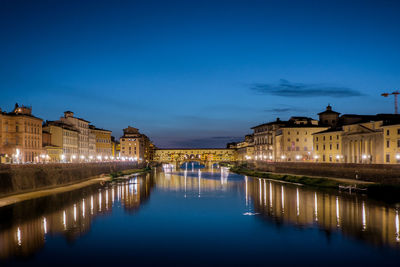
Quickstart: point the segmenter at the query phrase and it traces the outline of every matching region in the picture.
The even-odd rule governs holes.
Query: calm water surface
[[[361,195],[336,192],[316,191],[305,187],[238,175],[230,173],[225,169],[195,169],[167,172],[156,170],[152,173],[102,185],[96,185],[70,192],[27,201],[0,209],[0,265],[50,265],[54,266],[71,265],[240,265],[304,264],[323,265],[352,265],[400,264],[399,214],[396,206],[377,202]]]

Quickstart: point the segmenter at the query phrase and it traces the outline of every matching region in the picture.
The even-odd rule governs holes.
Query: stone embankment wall
[[[351,179],[356,179],[387,184],[400,184],[400,164],[360,164],[338,163],[333,164],[331,163],[308,163],[286,162],[278,162],[274,163],[262,162],[248,162],[249,167],[251,167],[261,171],[266,171],[278,173],[282,173],[302,175],[325,177],[329,177]]]
[[[140,164],[129,162],[106,162],[102,163],[84,163],[62,164],[40,164],[18,165],[0,165],[0,197],[6,196],[8,195],[33,191],[71,184],[83,181],[102,174],[108,174],[113,172],[144,167]]]

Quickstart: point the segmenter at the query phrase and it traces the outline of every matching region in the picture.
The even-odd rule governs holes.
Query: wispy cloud
[[[359,96],[365,95],[357,90],[346,87],[340,86],[335,86],[323,84],[317,84],[295,83],[290,82],[282,78],[277,84],[261,83],[255,83],[250,86],[250,88],[254,93],[269,95],[285,97],[295,97],[299,98],[306,97],[332,97],[339,98]]]
[[[298,112],[302,112],[306,111],[305,109],[294,107],[284,107],[280,108],[273,108],[265,109],[264,112],[274,113],[278,114],[279,113]]]

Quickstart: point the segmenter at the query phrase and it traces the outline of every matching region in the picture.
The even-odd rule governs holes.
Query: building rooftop
[[[318,113],[318,115],[329,114],[338,114],[338,115],[341,113],[332,110],[332,108],[328,103],[328,106],[327,106],[325,111]]]
[[[45,127],[48,126],[55,126],[72,131],[78,132],[80,131],[73,126],[60,121],[46,121],[43,126]]]
[[[93,125],[89,125],[89,128],[93,130],[95,130],[109,132],[111,133],[112,131],[100,128],[98,128]]]
[[[320,134],[324,133],[335,132],[343,131],[342,127],[338,127],[336,128],[332,128],[322,131],[311,134],[313,135]]]
[[[258,128],[264,126],[278,124],[286,124],[290,122],[286,121],[281,121],[278,117],[276,120],[271,122],[265,123],[255,126],[249,129],[253,129]]]

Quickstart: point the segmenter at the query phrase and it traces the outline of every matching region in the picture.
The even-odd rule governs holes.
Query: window
[[[297,135],[299,135],[299,132],[297,132]]]
[[[337,150],[339,150],[339,144],[337,144],[336,147]]]
[[[386,154],[386,162],[389,163],[390,161],[390,154]]]
[[[316,145],[316,149],[318,152],[318,145]]]
[[[323,141],[325,141],[325,136],[323,136]]]
[[[308,151],[308,149],[305,145],[304,150],[304,151]]]
[[[330,144],[330,150],[332,150],[332,144]]]
[[[287,151],[291,151],[291,147],[289,145],[287,148]]]
[[[332,136],[330,136],[330,140],[332,140]]]
[[[299,147],[296,147],[296,151],[299,151],[300,150]]]
[[[323,145],[323,150],[325,150],[325,145]]]
[[[325,155],[323,155],[323,160],[325,163],[326,158],[325,160]]]
[[[339,135],[337,135],[337,140],[339,140]]]
[[[316,141],[318,141],[318,137],[316,137]]]
[[[387,135],[390,135],[390,130],[388,128],[387,133]]]
[[[288,138],[287,141],[290,142],[290,138]]]
[[[298,139],[297,137],[296,142],[299,142],[299,138]]]
[[[307,142],[307,138],[306,139],[305,137],[304,142]]]
[[[388,140],[387,139],[386,144],[387,148],[391,147],[390,146],[390,141]]]
[[[400,127],[398,130],[397,128],[397,132],[400,136]]]

